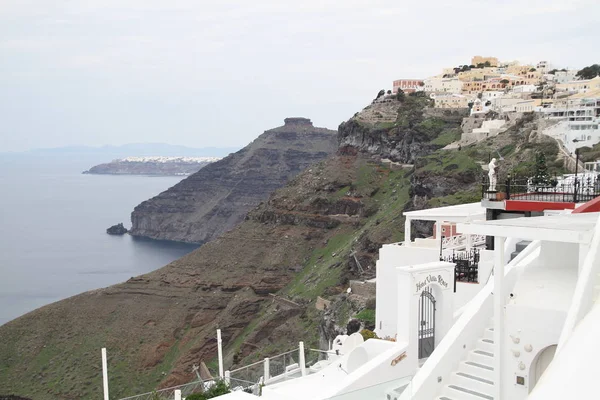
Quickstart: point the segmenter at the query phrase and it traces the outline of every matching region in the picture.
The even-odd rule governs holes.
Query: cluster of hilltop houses
[[[541,61],[534,65],[522,65],[518,62],[501,62],[495,57],[474,56],[469,65],[462,65],[451,68],[444,68],[440,74],[426,79],[402,79],[393,81],[393,92],[397,93],[399,89],[407,93],[424,90],[433,100],[436,108],[453,109],[470,108],[470,114],[486,114],[492,111],[498,114],[523,113],[534,112],[539,113],[550,121],[548,129],[544,133],[560,139],[569,151],[574,152],[576,148],[593,145],[600,142],[600,75],[590,79],[578,79],[577,74],[578,70],[558,69],[554,68],[546,61]],[[503,125],[498,121],[490,124],[494,126]]]

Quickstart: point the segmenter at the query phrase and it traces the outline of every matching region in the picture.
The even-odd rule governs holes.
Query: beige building
[[[460,93],[462,89],[463,82],[457,78],[447,78],[433,77],[425,80],[424,83],[423,90],[429,93]]]
[[[484,80],[484,79],[500,75],[496,67],[487,67],[483,68],[476,68],[466,71],[458,73],[458,79],[464,82],[468,81],[479,80]]]
[[[495,57],[490,57],[474,56],[471,61],[471,65],[475,65],[476,66],[479,64],[489,62],[491,66],[498,66],[499,63],[497,58]]]
[[[470,100],[470,98],[466,96],[458,94],[432,94],[431,97],[434,101],[434,108],[468,108],[468,104]]]
[[[477,81],[463,82],[462,94],[476,94],[481,92],[492,91],[502,91],[507,85],[504,83],[502,83],[500,78],[494,78],[489,80],[481,81]]]
[[[584,93],[598,89],[600,89],[600,75],[594,78],[589,80],[578,80],[556,85],[556,91]]]

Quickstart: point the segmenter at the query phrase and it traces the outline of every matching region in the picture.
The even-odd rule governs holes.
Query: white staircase
[[[483,337],[478,340],[475,348],[468,353],[467,359],[461,362],[457,370],[451,373],[448,378],[448,384],[444,386],[437,400],[494,400],[494,343],[493,339],[494,333],[493,328],[489,327],[484,330]]]

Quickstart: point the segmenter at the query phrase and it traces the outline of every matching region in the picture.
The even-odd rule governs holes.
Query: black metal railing
[[[482,199],[491,200],[522,200],[556,202],[583,202],[591,200],[600,195],[600,178],[587,175],[578,177],[572,176],[568,176],[564,178],[553,178],[541,180],[533,178],[508,177],[501,183],[495,184],[495,190],[490,190],[489,180],[485,177],[482,179],[481,190]]]
[[[467,282],[478,283],[478,266],[480,259],[480,250],[475,248],[467,251],[453,251],[451,255],[441,257],[441,261],[447,261],[455,264],[454,290],[456,293],[456,282]]]

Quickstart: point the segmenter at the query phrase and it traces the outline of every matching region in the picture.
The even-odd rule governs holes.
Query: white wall
[[[436,248],[414,247],[407,247],[394,244],[388,244],[382,246],[379,252],[379,259],[376,264],[376,327],[375,331],[379,337],[387,337],[394,338],[397,333],[398,299],[397,276],[396,267],[415,265],[439,260],[439,250]]]
[[[514,296],[508,300],[505,310],[505,326],[503,374],[504,381],[502,397],[513,400],[525,399],[529,392],[530,372],[532,362],[538,353],[548,346],[557,345],[577,280],[579,245],[570,243],[541,242],[540,257],[522,270],[511,292]],[[525,385],[517,385],[516,376],[525,377]],[[527,352],[528,345],[533,349]]]

